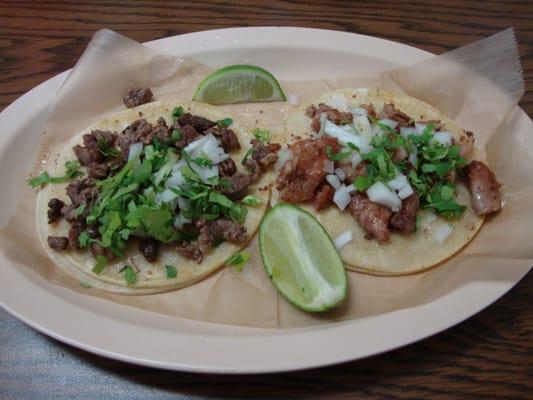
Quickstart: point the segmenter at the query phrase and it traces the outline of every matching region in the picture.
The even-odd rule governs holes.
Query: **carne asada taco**
[[[40,238],[47,253],[59,266],[82,282],[112,292],[134,294],[156,293],[186,286],[199,280],[221,267],[254,234],[264,213],[269,198],[268,169],[276,162],[279,146],[256,139],[240,124],[212,107],[196,103],[184,104],[153,102],[119,113],[88,128],[72,139],[54,160],[54,168],[28,181],[33,187],[49,183],[38,194],[36,219]]]
[[[431,106],[417,99],[376,89],[346,89],[327,93],[311,104],[302,106],[289,116],[286,122],[286,138],[290,134],[305,138],[291,144],[280,152],[280,162],[285,161],[277,179],[274,196],[285,202],[300,203],[317,217],[332,237],[336,237],[341,256],[349,269],[380,275],[398,275],[421,271],[447,259],[466,245],[482,226],[485,216],[501,210],[500,185],[484,161],[484,154],[474,146],[474,134],[463,130],[453,121]]]

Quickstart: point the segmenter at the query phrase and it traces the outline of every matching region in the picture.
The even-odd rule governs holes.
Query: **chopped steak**
[[[234,131],[230,129],[225,127],[214,126],[204,131],[206,135],[210,133],[219,139],[224,150],[224,151],[228,153],[234,150],[240,149],[240,144],[238,139]]]
[[[218,166],[218,168],[220,176],[231,176],[235,174],[237,170],[237,168],[235,163],[232,158],[228,158],[220,163]]]
[[[81,248],[79,241],[79,237],[82,232],[83,232],[85,228],[83,224],[76,223],[72,224],[68,232],[68,235],[70,243],[74,248],[79,249]]]
[[[184,148],[189,144],[201,137],[201,136],[192,125],[185,125],[178,130],[182,133],[180,139],[174,144],[178,148]]]
[[[461,134],[460,139],[458,144],[460,149],[460,157],[464,157],[468,156],[471,152],[473,148],[474,142],[474,138],[473,133],[469,131],[465,131],[463,136]]]
[[[152,124],[148,123],[146,119],[142,118],[135,121],[130,125],[124,129],[118,138],[117,143],[121,150],[123,158],[127,161],[130,146],[134,143],[141,142],[144,144],[151,144],[153,137],[153,128]]]
[[[324,184],[317,192],[313,203],[315,210],[319,211],[325,208],[329,205],[333,198],[334,190],[329,184]]]
[[[167,143],[170,141],[171,131],[168,126],[165,119],[161,117],[157,120],[157,124],[154,128],[152,133],[154,137],[156,137],[161,141],[165,143]]]
[[[353,115],[348,112],[343,112],[329,106],[321,102],[317,107],[313,105],[309,106],[306,111],[306,115],[313,119],[311,125],[315,132],[319,132],[320,128],[320,115],[325,114],[328,120],[332,122],[337,125],[348,124],[353,121]]]
[[[156,262],[157,258],[159,246],[159,242],[153,238],[150,237],[146,238],[141,238],[139,241],[139,250],[143,255],[147,261],[152,262]]]
[[[390,224],[392,228],[404,233],[409,233],[414,231],[416,227],[416,217],[420,204],[419,200],[419,196],[415,193],[414,193],[402,201],[402,206],[401,210],[395,213],[390,220]]]
[[[197,132],[202,133],[208,129],[216,125],[216,122],[210,121],[210,120],[200,116],[195,116],[189,113],[185,113],[180,116],[177,120],[180,126],[191,125]]]
[[[380,242],[385,242],[389,240],[390,235],[390,231],[388,226],[392,213],[388,208],[375,203],[371,202],[366,195],[358,192],[353,196],[349,206],[349,210],[352,216],[358,221],[361,226],[367,233],[369,238],[374,237]]]
[[[285,163],[277,179],[276,186],[280,193],[282,200],[288,202],[299,202],[313,199],[317,188],[324,179],[326,175],[324,168],[324,162],[328,159],[326,149],[329,145],[334,152],[339,152],[340,146],[336,139],[329,137],[323,137],[319,139],[308,139],[297,141],[290,146],[292,154],[292,158]]]
[[[252,179],[251,175],[238,171],[230,176],[226,176],[224,179],[228,181],[228,186],[221,188],[221,193],[233,200],[239,200],[245,197],[248,186],[252,183]]]
[[[71,200],[73,206],[77,207],[94,199],[98,196],[99,188],[95,184],[95,179],[88,177],[72,181],[66,188],[66,192]]]
[[[405,127],[409,125],[411,118],[406,114],[399,110],[395,108],[394,104],[390,103],[384,105],[382,110],[378,113],[377,118],[380,119],[390,119],[398,122],[400,127]]]
[[[131,108],[147,103],[151,102],[153,98],[153,93],[149,88],[141,89],[133,89],[129,90],[127,94],[123,99],[124,104],[127,108]]]
[[[247,239],[247,228],[233,221],[224,219],[208,221],[201,219],[197,223],[197,225],[200,229],[200,234],[197,240],[201,248],[205,250],[212,247],[214,243],[220,240],[242,243]]]
[[[102,153],[101,148],[113,148],[117,139],[117,134],[109,131],[93,130],[91,133],[83,135],[84,146],[77,145],[72,148],[81,165],[88,166],[93,163],[102,163],[105,159],[105,155]]]
[[[66,250],[69,245],[69,240],[67,237],[59,236],[48,236],[47,238],[47,242],[50,248],[51,248],[57,251]]]
[[[179,253],[186,258],[190,259],[197,262],[197,263],[201,263],[203,259],[203,254],[197,242],[184,242],[179,244],[176,248]]]
[[[396,163],[406,159],[408,156],[408,154],[404,147],[400,147],[393,149],[392,161]]]
[[[493,172],[482,162],[473,160],[467,167],[467,172],[469,187],[471,195],[471,201],[473,210],[475,211],[477,215],[487,215],[498,211],[502,208],[500,194],[500,184],[497,180]]]
[[[49,224],[55,223],[62,215],[61,211],[63,207],[66,204],[61,200],[56,198],[52,198],[48,203],[48,209],[47,213],[48,221]]]

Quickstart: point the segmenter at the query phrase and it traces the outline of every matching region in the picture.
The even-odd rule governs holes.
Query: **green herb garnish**
[[[255,138],[261,141],[262,143],[267,144],[270,142],[270,131],[268,130],[257,128],[255,128],[252,132]]]
[[[177,269],[172,265],[165,265],[166,275],[167,279],[171,279],[177,277]]]
[[[326,145],[326,153],[329,159],[333,161],[339,161],[344,159],[351,155],[351,151],[334,153],[332,147],[328,145],[327,147]]]
[[[175,119],[179,117],[184,114],[184,110],[182,106],[178,106],[173,109],[172,115],[173,119]]]
[[[96,256],[96,263],[92,269],[93,273],[98,275],[104,271],[108,264],[108,260],[107,257],[101,255],[97,255],[99,256]]]
[[[47,171],[44,171],[36,177],[30,178],[27,180],[27,184],[34,188],[43,186],[50,183],[55,184],[60,183],[64,183],[69,181],[84,174],[80,169],[80,164],[76,161],[67,161],[65,164],[66,171],[64,176],[60,177],[50,177]]]
[[[252,255],[248,252],[244,251],[242,252],[238,252],[234,253],[231,257],[226,260],[225,264],[229,266],[233,266],[236,270],[241,271],[248,261]]]
[[[120,273],[123,273],[124,279],[128,285],[132,285],[136,283],[137,281],[137,273],[131,266],[127,265],[125,265],[120,271]]]
[[[255,206],[261,204],[261,200],[255,196],[251,195],[246,195],[240,202],[243,204],[251,206]]]
[[[231,118],[224,118],[224,119],[216,121],[217,125],[222,128],[228,127],[232,125],[233,121]]]

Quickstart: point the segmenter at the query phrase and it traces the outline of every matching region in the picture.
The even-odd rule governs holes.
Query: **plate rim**
[[[95,345],[94,340],[105,340],[105,335],[90,341],[77,335],[77,339],[63,333],[65,329],[52,328],[34,316],[28,303],[13,303],[14,288],[6,288],[4,279],[0,280],[0,305],[9,313],[38,331],[70,345],[101,356],[135,364],[178,371],[230,374],[266,373],[291,371],[331,365],[375,355],[407,345],[438,333],[461,322],[487,307],[506,293],[529,271],[517,269],[509,280],[491,286],[490,300],[469,303],[469,308],[457,302],[459,294],[444,296],[424,305],[359,319],[333,323],[328,325],[286,330],[247,328],[216,324],[175,318],[188,329],[192,327],[191,333],[176,332],[172,335],[189,340],[196,346],[213,349],[220,345],[228,345],[228,336],[216,334],[198,335],[193,329],[206,329],[207,325],[215,330],[240,332],[238,338],[230,337],[233,346],[242,345],[241,349],[253,353],[259,340],[271,339],[269,346],[283,345],[288,337],[292,340],[303,340],[298,349],[292,349],[294,355],[304,357],[301,361],[261,364],[246,356],[234,362],[221,359],[232,355],[226,351],[216,353],[218,361],[209,363],[199,357],[196,361],[178,361],[153,360],[146,356],[128,354],[123,350],[117,350],[118,343],[112,340],[108,346]],[[239,37],[244,31],[248,36],[253,30],[266,46],[270,36],[281,32],[294,35],[313,35],[317,37],[343,37],[335,45],[348,41],[357,41],[373,45],[373,53],[376,47],[391,48],[417,56],[419,61],[432,55],[432,53],[390,40],[354,33],[311,28],[285,27],[246,27],[211,30],[177,35],[146,42],[148,46],[164,51],[173,52],[165,46],[174,41],[193,41],[198,47],[196,53],[190,51],[187,55],[201,54],[205,49],[205,43],[211,43],[213,36],[222,35]],[[415,322],[419,309],[444,307],[445,311],[453,304],[462,306],[452,318],[436,318],[423,329],[419,326],[416,332],[400,329],[402,340],[396,340],[393,345],[384,345],[378,340],[386,340],[379,331],[365,352],[349,346],[349,341],[342,340],[342,346],[329,345],[331,352],[324,355],[306,358],[305,345],[313,345],[313,340],[327,340],[336,335],[345,336],[355,329],[368,329],[363,326],[370,321],[378,319],[392,322],[405,321]],[[67,70],[54,76],[25,93],[4,109],[0,115],[0,121],[8,120],[14,125],[9,131],[17,131],[17,119],[13,117],[26,101],[62,82],[71,70]],[[38,287],[44,296],[49,296],[47,304],[62,304],[72,316],[78,310],[75,302],[67,302],[55,292],[62,292],[62,289],[47,290],[43,287]],[[82,310],[96,322],[105,322],[113,333],[132,323],[121,320],[113,320],[106,316],[98,315],[89,310]],[[474,282],[468,290],[474,294],[486,289],[486,285]],[[9,135],[0,135],[0,150],[8,144]],[[150,332],[150,328],[138,327],[137,337]],[[7,276],[16,279],[16,274],[24,275],[13,267],[13,274]],[[30,283],[37,287],[27,276],[22,278],[26,284]],[[467,289],[463,287],[455,291],[459,293]],[[0,272],[11,273],[5,267]]]

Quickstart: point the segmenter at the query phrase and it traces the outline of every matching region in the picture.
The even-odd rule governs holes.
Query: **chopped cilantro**
[[[225,264],[229,266],[233,266],[236,270],[241,271],[248,261],[250,259],[251,255],[250,253],[245,251],[241,252],[236,251],[231,257],[230,257],[226,260]]]
[[[354,144],[355,143],[347,142],[347,146],[351,149],[355,151],[360,152],[360,151],[359,147]]]
[[[212,203],[218,204],[222,206],[223,207],[230,208],[234,206],[234,205],[233,201],[232,201],[224,195],[216,192],[211,192],[209,195],[209,201]]]
[[[212,162],[210,159],[203,157],[197,156],[199,157],[192,158],[191,161],[196,164],[200,166],[206,167],[210,167],[212,166]]]
[[[172,265],[165,265],[166,275],[167,279],[171,279],[177,277],[177,268]]]
[[[233,124],[233,120],[230,118],[224,118],[224,119],[216,121],[217,125],[222,128],[228,127],[232,125]]]
[[[69,181],[79,176],[83,176],[83,172],[79,170],[80,166],[79,162],[75,161],[67,161],[65,164],[66,171],[64,176],[60,177],[50,177],[47,171],[44,171],[36,177],[30,178],[27,180],[27,184],[34,188],[43,186],[50,183],[54,184],[59,183],[64,183]]]
[[[173,129],[171,133],[171,139],[173,142],[177,142],[177,141],[181,140],[182,135],[181,131],[177,129]]]
[[[259,205],[261,202],[262,201],[258,198],[252,195],[246,195],[241,201],[241,203],[246,205],[253,206]]]
[[[96,263],[92,269],[93,273],[98,275],[104,271],[108,264],[108,260],[105,256],[99,255],[97,256],[96,257]]]
[[[80,281],[79,283],[81,284],[79,285],[85,288],[91,288],[92,286],[88,283],[84,281]]]
[[[137,273],[131,266],[127,265],[125,265],[120,271],[120,273],[123,273],[124,278],[126,282],[128,285],[132,285],[136,283],[137,281]]]
[[[86,203],[84,203],[75,209],[75,210],[74,214],[76,218],[80,217],[84,212],[86,208]]]
[[[114,147],[109,145],[107,141],[103,138],[102,138],[97,141],[97,145],[100,152],[100,153],[106,157],[115,158],[121,155],[120,151]]]
[[[172,116],[175,119],[179,117],[184,114],[184,110],[182,106],[178,106],[173,109]]]
[[[426,196],[427,203],[424,208],[433,208],[438,213],[446,217],[451,218],[457,217],[461,215],[466,207],[457,203],[454,197],[454,187],[448,184],[440,184],[433,187],[433,188]]]
[[[254,154],[254,150],[253,148],[249,148],[245,154],[242,160],[241,159],[241,164],[244,165],[248,159],[248,158]]]
[[[270,131],[265,129],[255,128],[252,132],[255,138],[261,141],[262,143],[267,144],[270,142]]]
[[[90,244],[91,240],[91,239],[87,231],[82,231],[84,232],[81,232],[78,238],[79,245],[83,248],[87,247]]]
[[[326,153],[329,159],[333,161],[339,161],[344,159],[348,157],[351,153],[350,151],[344,152],[334,153],[332,147],[328,145],[327,147],[326,145]]]
[[[363,192],[367,190],[374,183],[370,177],[364,175],[360,175],[355,179],[354,184],[357,190],[361,192]]]

